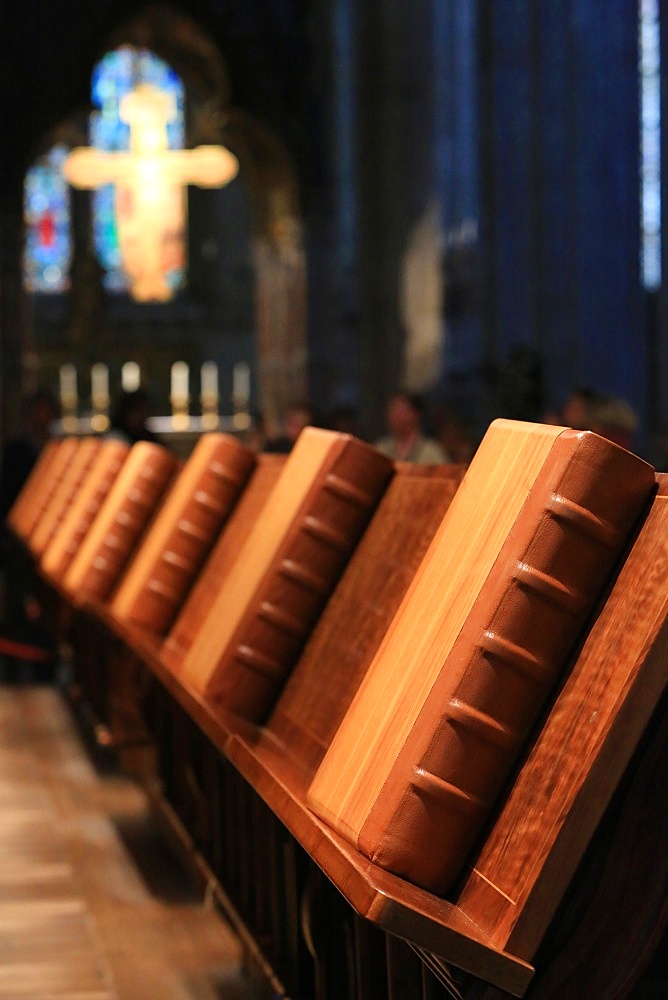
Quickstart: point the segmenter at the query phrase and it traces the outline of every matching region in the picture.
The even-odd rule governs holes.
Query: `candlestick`
[[[179,400],[188,399],[189,389],[189,370],[188,365],[184,362],[180,361],[174,363],[171,368],[171,396]]]
[[[59,370],[59,387],[63,429],[69,433],[74,432],[77,422],[78,393],[77,388],[77,372],[75,366],[70,363],[64,363]]]
[[[121,384],[123,392],[136,392],[140,387],[141,378],[139,365],[136,362],[130,361],[123,364],[121,368]]]
[[[91,367],[91,392],[92,412],[91,425],[93,430],[97,432],[104,432],[109,427],[109,376],[107,364],[97,363]]]
[[[189,422],[189,369],[187,364],[181,360],[173,364],[171,368],[171,393],[170,397],[172,409],[172,422],[174,427],[182,429],[187,427]]]
[[[250,369],[248,364],[241,362],[234,365],[232,376],[233,423],[236,428],[241,430],[249,428],[251,422],[249,413],[250,393]]]
[[[71,405],[72,401],[77,401],[77,374],[75,366],[69,362],[61,366],[59,371],[60,387],[60,396],[61,404],[65,406]]]
[[[109,377],[107,364],[97,363],[91,367],[91,396],[93,405],[96,409],[105,407],[109,401]]]
[[[214,429],[218,424],[219,417],[218,410],[219,400],[218,377],[218,368],[214,361],[204,362],[201,368],[201,391],[200,398],[202,410],[202,426],[208,429]]]
[[[236,409],[248,404],[250,397],[250,371],[249,366],[245,363],[236,363],[233,369],[233,383],[232,394]]]

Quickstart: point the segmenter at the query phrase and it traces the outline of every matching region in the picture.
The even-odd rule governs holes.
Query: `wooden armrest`
[[[163,641],[163,636],[159,633],[135,622],[126,620],[117,616],[110,605],[103,602],[93,601],[85,601],[78,610],[82,616],[88,618],[92,625],[102,631],[105,637],[122,645],[128,652],[133,653],[140,659],[145,655],[157,654]]]
[[[306,808],[304,801],[309,775],[270,733],[261,729],[250,730],[249,724],[240,722],[238,732],[232,732],[226,742],[225,755],[344,896],[355,912],[383,930],[404,938],[464,970],[469,971],[515,996],[522,996],[534,974],[533,966],[495,946],[457,906],[393,875],[373,864]]]

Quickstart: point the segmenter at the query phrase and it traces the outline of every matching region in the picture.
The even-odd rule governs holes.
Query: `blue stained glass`
[[[128,150],[130,134],[129,126],[119,118],[119,103],[123,97],[141,83],[150,83],[172,95],[176,110],[175,120],[167,124],[167,140],[169,149],[183,149],[185,143],[184,87],[176,72],[165,62],[148,50],[122,46],[104,56],[94,69],[91,84],[91,97],[98,110],[91,114],[89,122],[90,145],[106,151]],[[116,189],[110,184],[93,191],[93,241],[96,253],[105,273],[103,280],[105,288],[111,292],[123,292],[129,289],[129,281],[122,269],[122,259],[116,222]],[[184,281],[184,267],[174,269],[168,279],[171,287],[178,288]]]
[[[72,254],[72,242],[70,224],[70,197],[69,188],[62,175],[62,164],[69,151],[63,144],[56,144],[27,171],[24,184],[24,216],[25,238],[23,257],[23,279],[26,290],[32,292],[64,292],[69,286],[69,271]]]
[[[661,70],[660,53],[659,0],[640,0],[640,30],[639,34],[640,52],[639,61],[641,100],[641,128],[640,145],[641,167],[641,265],[642,281],[645,288],[655,291],[661,284],[661,239],[661,154],[660,131],[661,125],[660,74]]]

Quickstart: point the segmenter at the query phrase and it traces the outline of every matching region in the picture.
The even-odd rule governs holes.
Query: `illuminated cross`
[[[123,260],[123,269],[129,278],[131,295],[139,301],[168,300],[174,292],[165,275],[181,263],[186,203],[185,185],[190,184],[205,187],[220,187],[232,180],[238,172],[238,160],[222,146],[206,145],[190,150],[172,150],[168,149],[167,124],[177,116],[174,98],[151,84],[140,84],[120,101],[119,116],[130,128],[130,151],[105,152],[89,147],[75,148],[64,162],[64,176],[75,187],[92,189],[111,182],[116,186],[116,214],[119,244]]]

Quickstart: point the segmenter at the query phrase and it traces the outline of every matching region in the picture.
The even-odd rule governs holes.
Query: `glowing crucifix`
[[[131,296],[140,301],[165,301],[172,297],[173,290],[167,279],[168,271],[181,264],[186,202],[185,184],[207,187],[220,187],[232,180],[238,172],[238,160],[222,146],[206,145],[190,150],[169,150],[167,138],[167,123],[176,117],[174,98],[151,84],[141,84],[121,99],[118,115],[130,126],[130,150],[107,152],[87,147],[73,149],[64,163],[64,176],[75,187],[91,189],[109,183],[116,185],[116,215],[119,244],[123,260],[123,269],[129,278]]]

